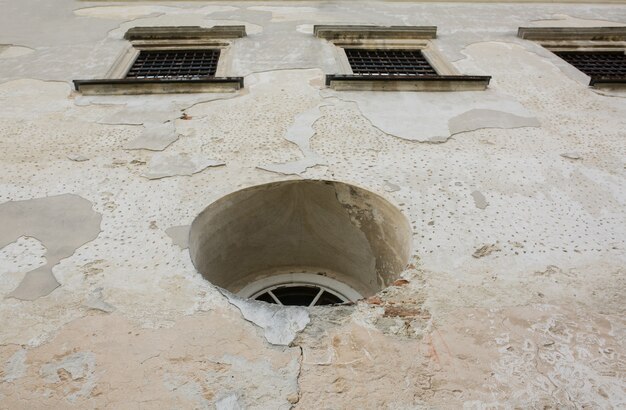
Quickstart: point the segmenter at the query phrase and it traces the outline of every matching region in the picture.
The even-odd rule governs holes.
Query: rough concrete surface
[[[46,2],[1,1],[0,24],[0,409],[154,409],[171,408],[266,409],[573,408],[626,409],[626,91],[588,88],[589,78],[538,44],[515,37],[518,26],[626,26],[625,4],[400,2],[92,2],[57,0]],[[188,226],[211,204],[244,188],[289,180],[330,180],[377,193],[408,220],[409,261],[389,286],[362,300],[341,307],[285,308],[234,298],[207,281],[194,267],[187,246]],[[128,45],[123,34],[134,26],[245,24],[248,36],[232,42],[228,76],[244,76],[245,88],[234,93],[127,96],[83,96],[73,90],[73,79],[103,78]],[[461,73],[493,76],[484,92],[337,92],[324,87],[324,75],[342,71],[333,45],[312,35],[314,24],[436,25],[438,37],[430,44]],[[345,200],[346,192],[337,194],[355,224],[386,226],[384,215],[373,211],[365,217]],[[308,230],[323,239],[330,232],[312,219]],[[349,253],[350,244],[331,238],[335,254]],[[388,231],[372,232],[372,241],[386,242]],[[247,258],[232,251],[232,260]]]

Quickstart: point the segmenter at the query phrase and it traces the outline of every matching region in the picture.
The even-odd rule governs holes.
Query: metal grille
[[[141,51],[126,76],[126,78],[137,79],[194,79],[211,77],[215,76],[218,61],[220,54],[220,49],[208,49],[204,50],[145,50]]]
[[[620,79],[626,78],[626,54],[622,52],[555,52],[555,54],[584,73],[593,78]]]
[[[290,306],[319,306],[345,303],[347,300],[329,290],[317,285],[305,284],[295,284],[275,286],[256,295],[253,299],[269,303]]]
[[[405,76],[436,76],[437,72],[433,69],[425,58],[420,50],[382,49],[373,50],[361,49],[345,49],[352,70],[355,75],[382,75]]]

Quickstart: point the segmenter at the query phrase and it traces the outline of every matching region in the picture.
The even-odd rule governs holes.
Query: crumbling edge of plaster
[[[301,332],[310,322],[309,312],[306,308],[294,306],[277,306],[265,303],[241,298],[224,289],[218,288],[219,291],[228,299],[229,303],[238,309],[246,320],[263,329],[264,331],[264,336],[269,343],[275,345],[290,346],[296,337],[297,333]]]

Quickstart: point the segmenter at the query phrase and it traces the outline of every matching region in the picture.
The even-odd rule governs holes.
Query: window
[[[126,75],[126,78],[138,78],[191,79],[207,78],[214,77],[216,72],[218,60],[220,55],[220,49],[206,49],[204,50],[147,50],[141,51]]]
[[[339,304],[348,302],[347,298],[342,296],[330,289],[318,285],[306,284],[299,284],[288,284],[276,286],[266,289],[251,297],[253,299],[269,303],[290,306],[310,306],[308,307]]]
[[[530,28],[520,27],[518,31],[518,37],[529,40],[535,41],[575,68],[589,77],[588,85],[596,87],[626,87],[626,28],[622,27],[550,28]]]
[[[382,49],[371,50],[354,48],[346,48],[345,52],[354,75],[407,76],[420,76],[437,75],[436,71],[430,65],[420,50],[390,49],[386,50]]]
[[[229,50],[233,40],[245,36],[245,26],[216,26],[211,28],[191,27],[138,27],[130,29],[124,37],[131,43],[102,80],[74,80],[75,88],[84,94],[137,94],[160,93],[217,92],[235,91],[243,86],[243,77],[225,77],[230,68]]]
[[[434,48],[431,41],[436,38],[436,27],[412,27],[398,26],[386,27],[364,26],[318,26],[314,28],[315,35],[330,42],[335,46],[336,56],[339,63],[340,73],[326,75],[326,86],[339,90],[385,90],[408,91],[447,91],[484,90],[489,82],[490,76],[471,76],[461,75]]]

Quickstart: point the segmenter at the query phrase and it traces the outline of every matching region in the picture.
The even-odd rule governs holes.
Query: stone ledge
[[[399,39],[432,39],[436,38],[437,26],[391,26],[387,27],[381,26],[353,25],[314,25],[314,35],[318,38],[329,40],[364,39],[390,40]]]
[[[485,90],[490,82],[491,76],[466,76],[448,75],[426,76],[373,76],[351,75],[326,75],[326,85],[338,91],[478,91]]]
[[[574,40],[595,41],[626,41],[626,27],[519,27],[517,37],[524,39],[538,41],[560,41]]]
[[[145,94],[184,93],[200,93],[233,92],[241,89],[244,85],[244,81],[243,77],[214,77],[216,78],[196,79],[105,79],[83,80],[73,80],[76,90],[85,95],[122,95]]]
[[[215,39],[241,38],[246,36],[246,30],[244,25],[231,25],[229,26],[216,26],[208,28],[197,26],[167,26],[145,27],[134,27],[130,29],[125,33],[124,38],[129,41],[144,40],[192,40]]]
[[[626,89],[626,77],[621,78],[591,78],[589,85],[596,88],[619,89]]]

